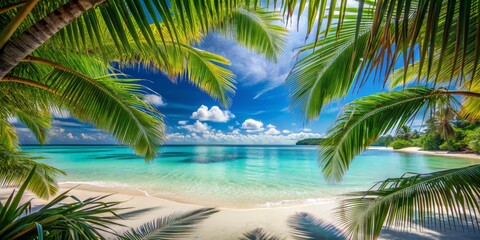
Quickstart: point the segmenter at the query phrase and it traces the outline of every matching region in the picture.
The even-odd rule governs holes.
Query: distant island
[[[318,145],[325,139],[323,138],[308,138],[306,139],[300,140],[296,142],[296,145]]]
[[[319,145],[326,139],[324,138],[308,138],[306,139],[300,140],[296,142],[296,145]],[[389,135],[387,136],[382,136],[378,138],[375,142],[370,145],[372,146],[387,146],[393,141],[393,137]]]

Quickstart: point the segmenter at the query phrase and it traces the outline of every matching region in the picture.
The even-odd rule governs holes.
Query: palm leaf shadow
[[[301,212],[294,215],[289,218],[288,223],[292,231],[292,235],[295,239],[302,240],[318,239],[331,240],[335,240],[346,239],[340,230],[331,224],[326,224],[323,220],[315,218],[312,214]]]

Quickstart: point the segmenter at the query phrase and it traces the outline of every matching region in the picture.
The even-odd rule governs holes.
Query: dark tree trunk
[[[30,54],[59,31],[85,12],[107,0],[73,0],[57,9],[46,16],[20,35],[9,42],[0,51],[0,80],[4,78],[21,60]]]

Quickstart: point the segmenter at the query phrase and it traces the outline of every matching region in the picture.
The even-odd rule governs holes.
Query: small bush
[[[422,149],[427,150],[440,150],[440,145],[444,144],[442,143],[444,142],[439,134],[426,134],[428,135],[424,135],[421,139],[422,147]]]
[[[392,142],[388,145],[394,149],[399,149],[403,148],[410,147],[414,146],[413,142],[412,142],[408,140],[398,139]]]
[[[478,153],[480,153],[480,128],[477,128],[468,136],[469,142],[468,144],[471,149],[475,152]]]

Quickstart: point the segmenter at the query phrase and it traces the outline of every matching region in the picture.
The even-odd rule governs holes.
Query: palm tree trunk
[[[43,18],[27,30],[6,44],[0,51],[0,79],[3,79],[20,61],[31,53],[49,39],[56,33],[85,12],[107,0],[73,0],[57,9]]]

